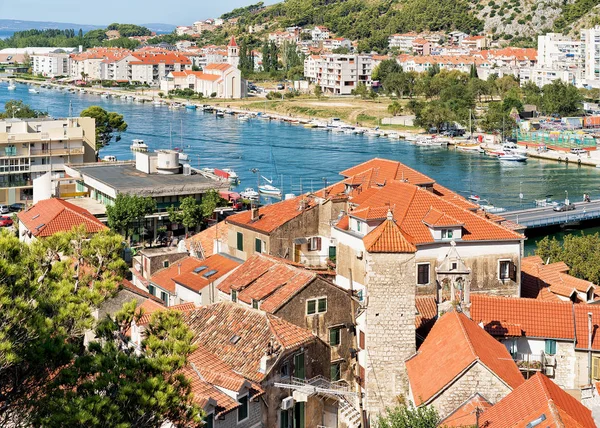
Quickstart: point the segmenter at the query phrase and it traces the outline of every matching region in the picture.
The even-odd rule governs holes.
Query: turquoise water
[[[117,99],[102,99],[97,96],[40,88],[41,94],[30,94],[26,85],[17,85],[17,91],[7,92],[6,83],[0,83],[0,106],[10,99],[20,98],[26,103],[55,117],[68,116],[70,104],[74,115],[90,105],[98,105],[108,110],[122,113],[130,127],[119,142],[115,142],[101,151],[100,156],[115,155],[120,161],[133,158],[129,148],[132,139],[141,138],[153,149],[182,146],[189,155],[191,166],[233,168],[243,180],[238,188],[255,187],[257,176],[250,171],[257,167],[262,175],[275,180],[285,193],[305,191],[321,188],[326,180],[329,184],[340,179],[338,172],[374,157],[388,158],[400,161],[430,176],[443,185],[464,195],[474,192],[497,206],[510,207],[519,206],[519,192],[523,193],[523,206],[532,205],[534,200],[551,193],[557,199],[563,198],[566,189],[572,200],[578,200],[585,191],[595,198],[600,197],[600,169],[530,159],[526,164],[504,163],[484,155],[456,152],[452,150],[413,146],[408,142],[332,133],[279,122],[254,119],[244,123],[233,117],[217,118],[213,115],[184,109],[176,110]],[[270,161],[271,150],[276,164]]]

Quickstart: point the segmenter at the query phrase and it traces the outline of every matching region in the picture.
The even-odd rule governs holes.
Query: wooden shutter
[[[600,380],[600,358],[596,357],[592,357],[592,378],[595,380]]]
[[[365,333],[362,331],[360,331],[359,334],[359,345],[360,349],[365,349]]]
[[[322,238],[321,237],[317,237],[313,239],[317,240],[316,241],[316,250],[319,251],[321,250],[321,242]]]
[[[255,238],[255,252],[257,253],[261,253],[262,247],[262,243],[260,239],[259,238]]]
[[[509,264],[509,276],[512,281],[516,282],[517,276],[517,268],[515,264],[511,261]]]

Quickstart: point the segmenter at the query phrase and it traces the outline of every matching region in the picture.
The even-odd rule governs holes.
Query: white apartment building
[[[40,74],[46,77],[65,76],[70,75],[71,64],[70,55],[66,53],[48,53],[46,54],[36,54],[31,56],[33,74]]]
[[[63,119],[9,119],[0,121],[0,204],[10,204],[32,200],[33,179],[51,171],[56,176],[64,175],[64,164],[72,163],[94,162],[96,158],[95,153],[95,119],[84,117]]]
[[[598,88],[600,85],[600,25],[593,28],[581,30],[581,43],[582,45],[584,69],[583,74],[583,84],[589,86]]]
[[[321,26],[316,26],[311,31],[311,36],[313,41],[318,40],[322,40],[329,39],[331,34],[329,30],[325,27]]]
[[[526,68],[519,69],[519,76],[520,85],[523,85],[531,81],[541,88],[546,85],[551,83],[556,80],[560,80],[564,82],[579,86],[581,81],[580,76],[580,69],[574,70],[553,68],[533,67]]]
[[[311,56],[306,59],[304,63],[304,76],[316,85],[320,85],[324,93],[336,95],[350,95],[352,90],[356,88],[358,84],[362,83],[369,87],[372,85],[371,77],[373,66],[373,62],[371,56],[361,55],[347,55],[336,54],[325,56]]]
[[[419,37],[418,33],[414,33],[410,33],[398,34],[394,34],[388,38],[388,42],[389,41],[388,45],[390,49],[397,49],[402,52],[411,52],[412,48],[413,41]]]
[[[583,58],[582,51],[582,41],[574,40],[560,33],[549,33],[547,34],[538,36],[538,66],[546,68],[554,68],[563,69],[576,68],[581,66]]]

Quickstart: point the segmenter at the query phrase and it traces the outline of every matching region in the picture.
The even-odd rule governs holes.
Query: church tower
[[[239,54],[239,48],[237,44],[234,36],[232,36],[228,46],[228,63],[233,66],[237,68],[239,67],[239,63],[240,59]]]

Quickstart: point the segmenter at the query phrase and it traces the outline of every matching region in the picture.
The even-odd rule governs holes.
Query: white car
[[[8,205],[0,205],[0,214],[7,214],[11,211],[10,210]]]
[[[578,155],[583,155],[587,153],[588,152],[584,149],[578,148],[574,148],[569,151],[573,154]]]

